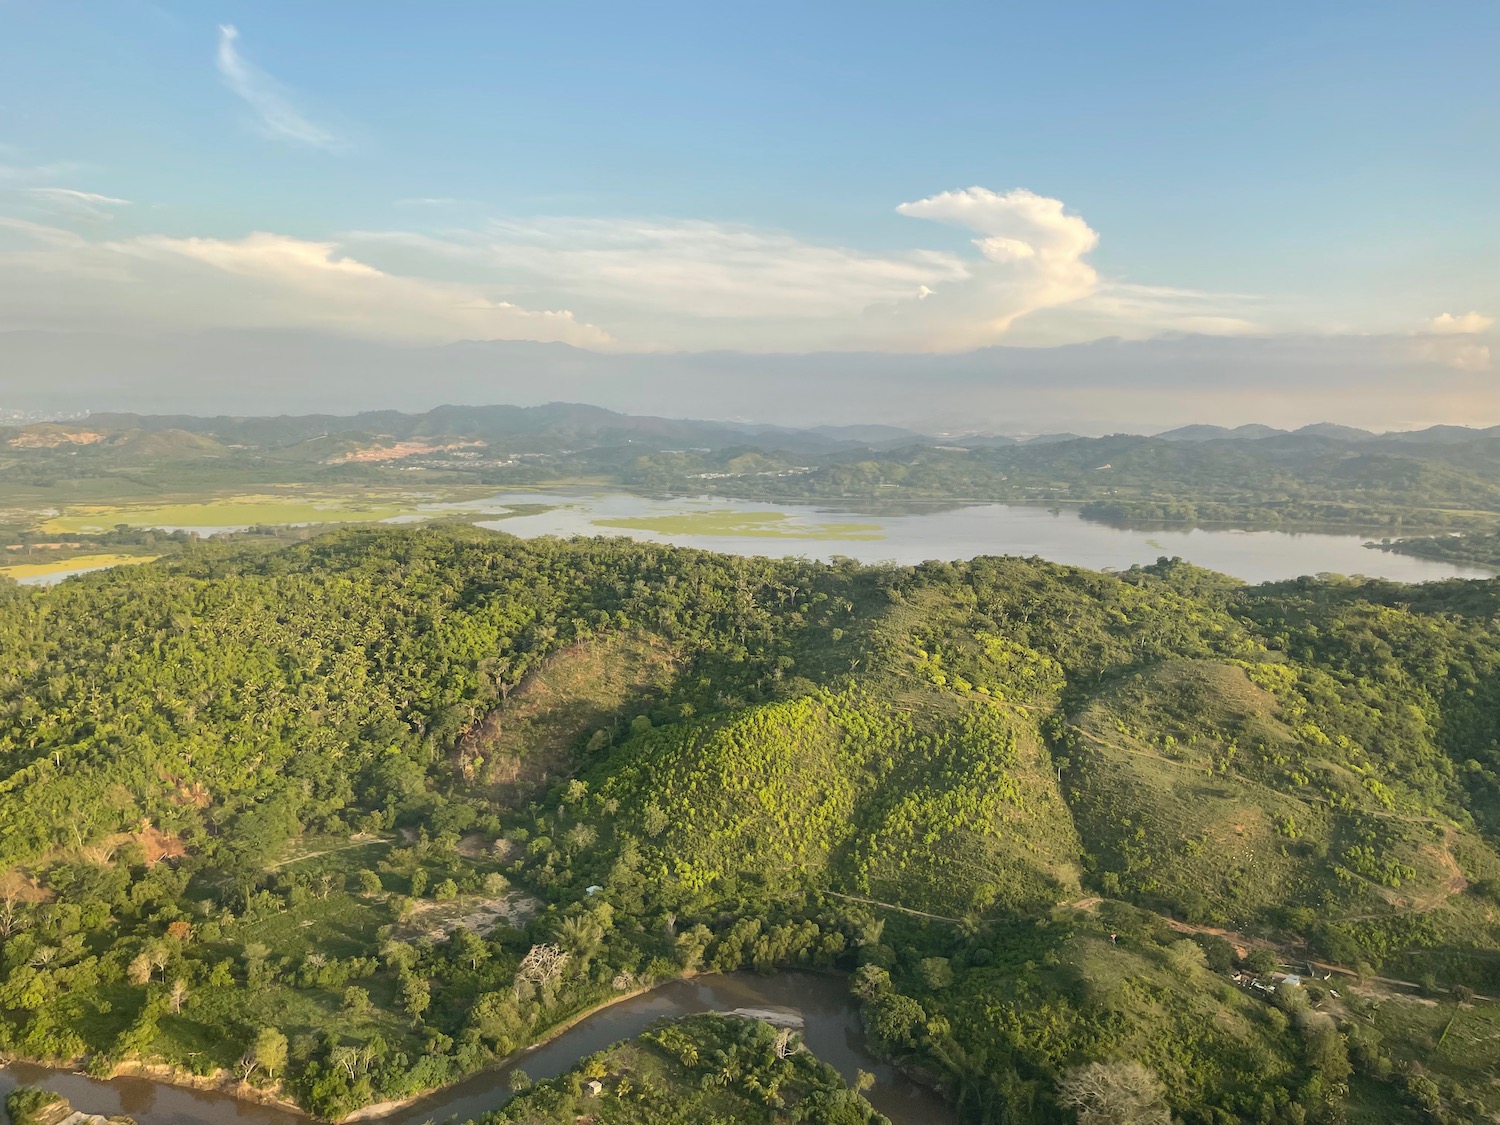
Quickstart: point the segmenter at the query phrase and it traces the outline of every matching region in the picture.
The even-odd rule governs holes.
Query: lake
[[[657,1018],[742,1008],[772,1008],[801,1015],[807,1047],[852,1082],[860,1068],[876,1076],[876,1084],[866,1097],[896,1125],[957,1125],[957,1115],[937,1096],[870,1055],[857,1011],[848,994],[846,977],[790,971],[767,977],[746,973],[711,975],[671,983],[598,1012],[546,1044],[518,1054],[501,1067],[474,1076],[389,1114],[364,1119],[368,1125],[418,1125],[425,1122],[466,1121],[509,1100],[508,1075],[519,1067],[536,1081],[562,1074],[583,1057],[639,1033]],[[67,1096],[77,1110],[106,1114],[129,1114],[142,1125],[213,1125],[233,1121],[251,1125],[308,1125],[308,1118],[289,1111],[236,1100],[222,1093],[187,1090],[142,1078],[92,1079],[84,1075],[21,1064],[0,1069],[0,1096],[19,1083],[40,1085]]]
[[[1491,578],[1494,572],[1370,549],[1357,535],[1270,531],[1204,530],[1129,530],[1081,519],[1075,511],[988,503],[887,514],[866,508],[730,500],[718,497],[652,498],[623,492],[500,493],[484,503],[497,505],[546,502],[557,506],[545,512],[480,523],[519,536],[613,534],[731,553],[825,559],[841,554],[868,563],[888,561],[908,565],[931,559],[954,560],[983,555],[1039,556],[1056,562],[1103,570],[1153,562],[1160,556],[1179,556],[1195,564],[1256,583],[1327,572],[1417,582],[1456,577]]]
[[[520,536],[618,535],[730,553],[822,559],[844,555],[867,563],[965,559],[980,555],[1040,556],[1051,561],[1099,570],[1123,569],[1169,555],[1255,583],[1326,573],[1370,576],[1406,582],[1493,577],[1492,571],[1369,549],[1366,538],[1352,534],[1214,529],[1129,530],[1081,519],[1075,510],[1001,504],[864,507],[737,500],[711,496],[656,498],[618,491],[525,491],[501,492],[482,500],[420,504],[417,511],[381,522],[405,524],[456,515],[470,516],[480,525]],[[30,583],[50,583],[92,567],[21,579]],[[181,528],[207,535],[244,528],[217,525]]]

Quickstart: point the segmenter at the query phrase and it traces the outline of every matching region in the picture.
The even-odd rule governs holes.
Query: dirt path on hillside
[[[1352,922],[1373,921],[1388,917],[1426,913],[1440,907],[1452,897],[1468,890],[1469,883],[1462,873],[1452,851],[1453,844],[1458,832],[1450,826],[1445,828],[1444,836],[1441,846],[1432,845],[1431,851],[1436,852],[1439,865],[1448,873],[1448,877],[1438,888],[1424,895],[1415,895],[1405,900],[1403,906],[1391,901],[1392,910],[1388,912],[1363,914],[1350,916],[1342,920]]]
[[[1239,959],[1243,959],[1251,950],[1262,949],[1275,953],[1286,963],[1301,963],[1321,971],[1343,975],[1357,981],[1360,974],[1351,967],[1310,959],[1300,947],[1217,927],[1196,925],[1180,921],[1161,914],[1155,915],[1172,929],[1183,934],[1202,934],[1216,936],[1230,943]],[[1367,983],[1376,983],[1412,991],[1423,991],[1423,986],[1417,982],[1375,975],[1365,978]],[[1102,899],[1095,897],[1082,899],[1068,905],[1077,909],[1094,912]],[[1500,998],[1475,994],[1474,999],[1500,1003]],[[1441,988],[1437,991],[1448,992],[1452,990]]]
[[[827,896],[869,905],[876,906],[914,916],[955,924],[962,924],[962,919],[939,915],[876,900],[829,891],[823,891]]]
[[[373,843],[384,842],[391,842],[390,838],[379,836],[365,836],[350,841],[346,844],[309,853],[289,857],[277,861],[267,866],[266,871],[274,871],[286,866],[319,857],[369,845]]]
[[[1330,806],[1330,814],[1337,817],[1370,816],[1416,824],[1442,827],[1450,840],[1454,829],[1451,822],[1440,818],[1409,815],[1386,810],[1364,809],[1354,813],[1348,813],[1331,807],[1332,803],[1328,798],[1319,794],[1285,793],[1237,772],[1233,776],[1244,783],[1256,786],[1281,796],[1305,802]],[[1149,758],[1196,773],[1205,773],[1204,767],[1165,756],[1159,752],[1127,746],[1099,736],[1075,724],[1069,723],[1069,728],[1092,744],[1128,754]],[[1214,776],[1209,769],[1206,774],[1210,778]]]

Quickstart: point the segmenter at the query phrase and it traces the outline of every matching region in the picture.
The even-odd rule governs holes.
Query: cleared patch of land
[[[846,522],[806,523],[780,512],[742,512],[727,509],[721,510],[667,514],[656,516],[595,520],[594,526],[687,535],[872,541],[884,538],[884,528],[881,524]]]
[[[397,519],[432,519],[472,513],[497,518],[546,510],[541,506],[523,505],[524,510],[494,510],[479,502],[486,493],[470,489],[439,492],[356,489],[317,490],[289,487],[263,492],[210,495],[182,493],[167,501],[108,504],[75,504],[51,513],[41,513],[40,529],[49,534],[83,534],[108,532],[121,524],[132,528],[207,529],[370,522]]]
[[[551,657],[512,692],[504,704],[485,717],[460,740],[457,763],[467,779],[485,784],[496,798],[509,802],[524,800],[575,766],[590,739],[602,732],[603,747],[624,736],[619,719],[633,708],[648,709],[650,701],[665,692],[675,672],[676,656],[661,639],[644,634],[628,634],[576,644]]]
[[[417,500],[393,497],[309,496],[297,498],[269,494],[237,496],[160,505],[88,506],[72,507],[42,524],[47,533],[97,533],[107,531],[120,524],[138,528],[216,528],[273,525],[376,521],[417,513]]]
[[[0,567],[0,573],[15,580],[22,580],[123,565],[153,562],[159,555],[134,555],[115,553],[99,553],[79,555],[36,563],[26,563]]]
[[[441,941],[461,928],[486,937],[501,923],[523,927],[543,905],[536,897],[514,891],[503,896],[488,898],[470,896],[450,902],[419,900],[395,931],[396,938],[406,940],[423,936]]]

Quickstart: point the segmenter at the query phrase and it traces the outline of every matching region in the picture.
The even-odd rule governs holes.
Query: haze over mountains
[[[53,436],[66,445],[69,431],[81,429],[139,442],[148,434],[177,433],[185,447],[204,452],[211,444],[186,438],[197,434],[226,445],[282,449],[340,434],[368,434],[401,440],[461,436],[504,442],[515,451],[553,452],[559,449],[633,444],[661,450],[677,443],[706,450],[752,445],[813,453],[860,449],[890,449],[936,442],[973,449],[1072,441],[1083,435],[1071,433],[1025,434],[942,432],[882,424],[855,424],[800,427],[629,414],[581,403],[552,402],[537,406],[493,405],[444,405],[423,412],[369,411],[349,414],[253,415],[140,414],[131,412],[93,412],[72,423],[11,423],[32,436],[12,443],[27,444]],[[1279,438],[1312,439],[1319,443],[1374,443],[1378,445],[1438,445],[1473,441],[1500,433],[1500,427],[1434,426],[1416,430],[1378,432],[1321,421],[1292,430],[1255,423],[1234,427],[1195,423],[1152,434],[1117,433],[1112,436],[1151,437],[1171,442],[1256,441]]]
[[[13,410],[106,410],[203,414],[352,413],[365,407],[423,411],[438,402],[586,402],[639,414],[728,418],[786,426],[844,425],[855,419],[934,433],[1152,432],[1209,421],[1275,422],[1290,429],[1332,418],[1374,430],[1404,429],[1463,420],[1483,425],[1500,423],[1500,396],[1485,395],[1492,373],[1461,370],[1427,337],[1178,337],[1131,341],[1114,339],[1047,348],[993,347],[949,356],[871,353],[749,354],[736,352],[602,353],[559,344],[518,341],[465,341],[437,346],[397,345],[311,332],[217,330],[157,337],[24,331],[0,334],[0,405]],[[1491,403],[1490,413],[1474,412],[1475,401]]]

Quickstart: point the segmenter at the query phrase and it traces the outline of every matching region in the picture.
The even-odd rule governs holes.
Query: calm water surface
[[[967,559],[979,555],[1038,556],[1056,562],[1101,570],[1126,568],[1169,555],[1255,583],[1327,573],[1417,582],[1449,578],[1492,578],[1493,570],[1448,564],[1370,549],[1360,535],[1269,531],[1201,530],[1127,530],[1081,519],[1075,511],[1018,505],[992,504],[890,510],[696,497],[655,498],[620,492],[502,492],[484,500],[424,506],[421,514],[396,517],[387,523],[410,523],[458,512],[501,515],[515,506],[556,505],[546,512],[476,522],[519,536],[615,535],[737,554],[822,559],[843,555],[868,563]],[[716,534],[609,527],[608,521],[712,517],[722,512],[748,516],[781,516],[774,535]],[[79,570],[23,580],[32,584],[52,584]],[[185,527],[206,536],[243,527]],[[863,530],[844,533],[838,525],[858,524]]]
[[[819,974],[789,973],[766,977],[738,973],[674,982],[601,1011],[549,1043],[523,1053],[504,1066],[473,1077],[378,1120],[379,1125],[419,1125],[424,1122],[465,1121],[508,1101],[507,1077],[518,1066],[535,1080],[554,1077],[571,1068],[579,1059],[623,1039],[634,1037],[656,1018],[746,1007],[784,1009],[802,1015],[807,1046],[852,1082],[857,1070],[864,1069],[877,1077],[868,1098],[897,1125],[956,1125],[956,1115],[937,1095],[909,1081],[870,1054],[844,978]],[[242,1122],[246,1125],[308,1125],[308,1118],[283,1110],[237,1101],[223,1094],[186,1090],[135,1077],[101,1081],[70,1073],[19,1064],[0,1070],[0,1096],[17,1084],[36,1084],[65,1095],[76,1109],[103,1114],[129,1114],[142,1125],[213,1125],[220,1122]]]
[[[732,553],[826,559],[839,554],[869,563],[888,561],[909,565],[931,559],[954,560],[983,555],[1039,556],[1052,561],[1095,569],[1123,569],[1171,555],[1255,583],[1329,572],[1415,582],[1456,577],[1492,577],[1492,572],[1369,549],[1364,538],[1355,535],[1223,530],[1127,530],[1081,519],[1075,511],[1016,505],[987,504],[895,514],[869,514],[867,509],[732,500],[714,497],[657,499],[624,493],[527,493],[500,493],[486,504],[554,503],[559,506],[545,513],[481,523],[517,535],[618,535]],[[711,512],[783,513],[786,537],[711,535],[611,528],[597,522],[622,519],[657,519]],[[824,538],[817,528],[850,522],[878,525],[879,530],[847,538]]]

